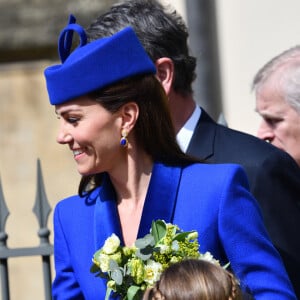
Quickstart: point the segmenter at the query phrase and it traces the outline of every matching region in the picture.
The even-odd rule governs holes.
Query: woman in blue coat
[[[132,29],[127,28],[110,37],[97,40],[87,44],[84,30],[71,17],[68,26],[63,30],[59,39],[59,51],[62,63],[45,69],[45,74],[50,101],[55,108],[60,124],[57,142],[68,146],[73,153],[78,172],[82,175],[78,194],[63,200],[56,205],[54,216],[54,249],[56,273],[53,288],[53,299],[105,299],[106,282],[89,272],[93,255],[113,232],[120,237],[123,245],[132,245],[136,239],[148,233],[153,220],[160,219],[176,224],[184,231],[197,230],[199,234],[200,252],[210,251],[222,264],[230,262],[231,268],[241,283],[241,287],[256,299],[296,299],[282,263],[265,230],[259,208],[248,190],[247,180],[244,171],[237,165],[215,165],[204,164],[184,154],[177,145],[164,91],[155,76],[155,67],[144,51]],[[74,31],[80,35],[80,44],[71,54],[72,35]]]

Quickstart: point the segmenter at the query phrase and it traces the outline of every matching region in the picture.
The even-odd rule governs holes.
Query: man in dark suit
[[[260,204],[266,227],[275,246],[280,253],[298,297],[300,297],[300,236],[299,232],[300,224],[300,169],[293,159],[287,154],[253,136],[224,127],[213,121],[204,110],[195,104],[192,91],[192,83],[195,77],[196,59],[190,56],[187,43],[188,33],[186,26],[182,18],[174,10],[164,7],[155,0],[131,0],[122,2],[111,7],[109,11],[99,16],[87,29],[88,38],[90,41],[101,37],[111,35],[129,25],[133,27],[144,47],[156,65],[158,78],[161,82],[168,96],[170,109],[179,144],[183,150],[192,155],[212,163],[236,163],[242,165],[248,176],[251,191]]]

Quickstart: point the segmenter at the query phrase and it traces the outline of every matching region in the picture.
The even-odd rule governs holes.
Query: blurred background
[[[65,25],[69,14],[73,13],[81,25],[86,26],[116,0],[79,0],[69,1],[51,0],[0,0],[0,175],[5,201],[10,212],[5,229],[8,235],[7,245],[12,248],[35,246],[39,244],[38,232],[38,223],[32,211],[34,205],[36,192],[36,160],[40,158],[47,196],[52,208],[61,199],[76,192],[80,178],[76,171],[75,163],[69,150],[56,144],[55,140],[58,123],[53,108],[49,104],[43,74],[44,67],[57,62],[57,38],[60,31]],[[198,59],[198,77],[194,86],[196,99],[216,120],[222,112],[229,127],[255,135],[259,119],[254,111],[255,105],[254,96],[250,90],[251,82],[255,73],[265,62],[282,51],[300,42],[300,0],[182,0],[172,1],[162,0],[163,3],[170,4],[177,9],[187,22],[191,32],[190,41],[191,51]],[[22,257],[9,259],[11,300],[44,299],[41,257]],[[52,212],[49,217],[50,240],[53,241]]]

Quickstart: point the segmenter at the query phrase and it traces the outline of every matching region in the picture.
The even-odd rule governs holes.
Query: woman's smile
[[[73,153],[75,160],[79,160],[80,158],[84,153],[84,151],[80,150],[73,150]]]

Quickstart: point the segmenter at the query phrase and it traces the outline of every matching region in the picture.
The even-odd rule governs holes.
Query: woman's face
[[[82,175],[88,175],[106,171],[110,172],[116,164],[117,166],[123,150],[119,143],[121,130],[122,119],[118,112],[113,114],[105,109],[97,102],[85,97],[81,97],[74,100],[56,106],[56,112],[60,122],[59,132],[57,138],[57,142],[61,144],[67,144],[73,153],[77,166],[78,172]]]

